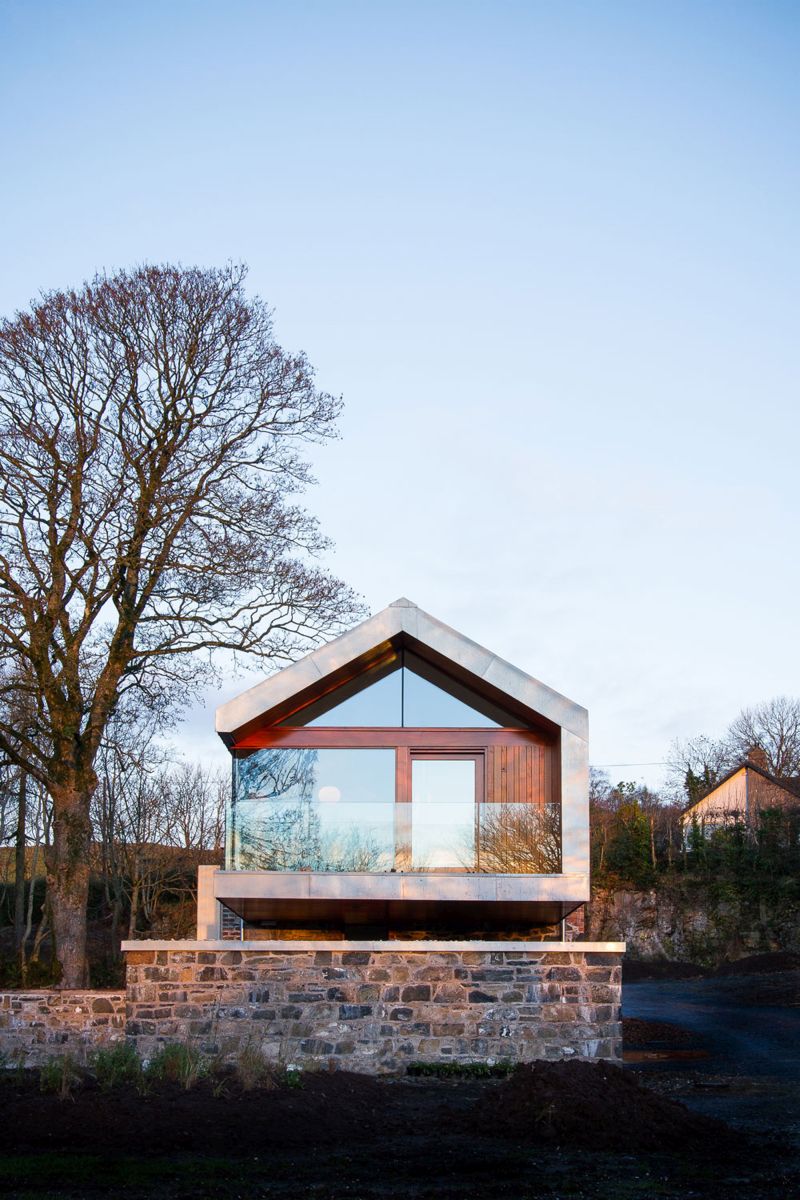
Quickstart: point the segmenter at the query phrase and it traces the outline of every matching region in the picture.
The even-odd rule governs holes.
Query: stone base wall
[[[507,946],[493,950],[329,949],[269,947],[200,949],[131,949],[127,951],[128,1033],[145,1059],[167,1042],[190,1039],[206,1053],[233,1059],[246,1046],[257,1046],[269,1059],[299,1066],[330,1065],[370,1073],[399,1071],[411,1061],[462,1062],[575,1058],[618,1060],[621,1056],[620,1001],[621,953],[581,951],[576,943],[558,950]]]
[[[83,1062],[93,1049],[125,1038],[126,998],[125,992],[52,990],[42,990],[0,992],[0,1051],[5,1057],[6,1064],[35,1067],[56,1056],[70,1053]]]

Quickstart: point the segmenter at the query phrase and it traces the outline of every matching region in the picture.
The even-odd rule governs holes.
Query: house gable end
[[[484,700],[517,715],[522,725],[538,727],[553,733],[562,727],[585,741],[587,734],[587,711],[403,599],[218,708],[216,730],[229,745],[259,727],[278,724],[296,711],[341,688],[358,690],[359,676],[369,674],[373,680],[393,669],[402,650],[407,649],[435,669]]]

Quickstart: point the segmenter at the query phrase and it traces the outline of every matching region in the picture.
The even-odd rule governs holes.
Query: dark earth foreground
[[[624,996],[627,1065],[624,1069],[576,1062],[537,1064],[503,1079],[377,1079],[340,1072],[306,1073],[300,1086],[243,1092],[233,1078],[222,1087],[205,1079],[188,1093],[172,1084],[144,1097],[130,1087],[104,1093],[90,1082],[65,1101],[39,1091],[37,1078],[8,1073],[0,1083],[0,1197],[119,1197],[123,1200],[248,1197],[412,1198],[533,1197],[635,1200],[650,1198],[785,1200],[800,1194],[800,1007],[749,1003],[762,986],[756,976],[736,975],[737,992],[728,979],[652,980],[626,985]]]

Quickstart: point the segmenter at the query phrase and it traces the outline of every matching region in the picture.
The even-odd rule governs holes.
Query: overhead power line
[[[619,767],[653,766],[667,766],[672,765],[668,762],[640,762],[636,763],[624,762],[611,762],[613,763],[600,764],[594,763],[590,764],[598,768]]]

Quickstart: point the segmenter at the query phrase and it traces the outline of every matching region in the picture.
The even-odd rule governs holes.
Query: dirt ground
[[[630,1074],[613,1065],[575,1061],[528,1064],[503,1081],[410,1079],[384,1080],[347,1072],[307,1072],[298,1086],[281,1085],[244,1092],[234,1079],[221,1084],[204,1078],[189,1091],[178,1084],[163,1084],[144,1097],[131,1084],[103,1093],[93,1080],[82,1083],[68,1099],[41,1092],[36,1075],[6,1082],[3,1108],[15,1118],[0,1125],[0,1152],[41,1151],[138,1154],[144,1146],[150,1154],[191,1153],[197,1154],[264,1153],[313,1145],[343,1147],[354,1141],[373,1145],[381,1141],[454,1135],[479,1140],[489,1136],[537,1147],[563,1146],[579,1150],[668,1151],[679,1146],[733,1148],[736,1139],[718,1121],[689,1114],[682,1105],[640,1086]]]
[[[721,997],[728,997],[733,1002],[744,1005],[763,1004],[789,1006],[800,1006],[800,953],[789,951],[775,951],[745,957],[731,962],[723,963],[714,969],[687,963],[653,960],[623,960],[623,983],[628,984],[658,980],[663,982],[696,981],[700,987]]]
[[[791,964],[798,956],[770,955],[765,963],[762,955],[698,979],[660,979],[626,984],[623,989],[624,1024],[627,1036],[625,1059],[628,1070],[655,1093],[681,1101],[694,1113],[725,1121],[745,1138],[770,1139],[790,1159],[800,1160],[800,971]],[[670,1035],[667,1025],[674,1025],[681,1030],[680,1038]],[[794,1192],[775,1193],[781,1198],[800,1194],[796,1184]],[[733,1161],[747,1160],[743,1149]],[[647,1040],[648,1026],[653,1036]]]
[[[612,1066],[571,1062],[532,1065],[503,1080],[374,1079],[342,1072],[306,1073],[300,1086],[242,1093],[233,1082],[223,1091],[206,1080],[189,1092],[173,1084],[145,1097],[129,1086],[106,1093],[86,1083],[68,1100],[40,1092],[37,1078],[6,1077],[0,1088],[0,1195],[26,1198],[118,1196],[130,1199],[174,1200],[191,1197],[323,1197],[374,1200],[379,1197],[584,1197],[596,1200],[636,1200],[640,1197],[729,1197],[734,1183],[753,1200],[790,1196],[800,1191],[800,1163],[765,1138],[745,1139],[712,1118],[694,1114],[657,1089],[641,1087],[632,1073]]]

